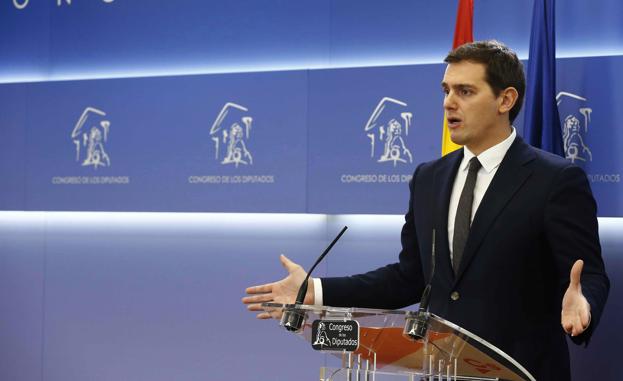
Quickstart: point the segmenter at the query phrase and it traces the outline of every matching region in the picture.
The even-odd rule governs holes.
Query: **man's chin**
[[[450,139],[454,144],[461,145],[465,145],[465,142],[461,134],[455,131],[450,131]]]

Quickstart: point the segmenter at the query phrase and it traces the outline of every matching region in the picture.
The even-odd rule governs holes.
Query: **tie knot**
[[[470,158],[469,167],[469,173],[476,172],[480,169],[482,165],[481,164],[476,156],[474,156],[471,160]]]

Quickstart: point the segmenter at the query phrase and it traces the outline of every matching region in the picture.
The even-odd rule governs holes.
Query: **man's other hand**
[[[570,274],[570,284],[563,297],[561,317],[561,324],[565,332],[574,336],[581,334],[590,324],[590,306],[586,299],[582,293],[582,289],[580,281],[583,267],[583,260],[577,260],[572,267]]]
[[[242,298],[242,302],[247,305],[248,311],[259,311],[256,317],[260,319],[277,318],[281,317],[281,313],[270,313],[264,310],[261,306],[262,303],[267,302],[286,304],[294,304],[299,289],[306,276],[305,270],[299,265],[289,260],[283,253],[280,257],[280,261],[283,267],[287,270],[288,274],[285,278],[279,281],[250,287],[246,289],[247,296]],[[314,304],[314,286],[313,281],[309,278],[307,293],[305,297],[304,304]]]

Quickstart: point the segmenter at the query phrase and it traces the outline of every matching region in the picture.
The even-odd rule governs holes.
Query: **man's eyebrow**
[[[476,88],[476,86],[472,84],[468,83],[461,83],[457,84],[449,85],[445,82],[442,82],[441,85],[442,88],[447,88],[451,87],[456,88],[468,88],[472,89]]]

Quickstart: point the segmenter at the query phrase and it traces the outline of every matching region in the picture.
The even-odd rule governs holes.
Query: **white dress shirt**
[[[477,178],[474,190],[471,221],[472,221],[483,198],[495,174],[508,150],[516,138],[516,130],[512,126],[512,132],[506,139],[494,146],[482,152],[478,157],[482,166],[477,173]],[[475,156],[467,147],[463,147],[464,155],[455,178],[449,204],[448,223],[448,235],[451,260],[452,258],[452,252],[454,225],[459,199],[467,177],[470,159]],[[314,283],[314,289],[315,305],[323,305],[322,281],[318,278],[312,278]]]
[[[508,150],[516,138],[516,130],[512,126],[512,132],[506,139],[494,146],[487,149],[477,156],[482,166],[477,173],[476,183],[474,189],[471,220],[472,221],[483,198],[495,174]],[[453,242],[455,218],[461,193],[465,184],[469,167],[469,161],[475,156],[467,147],[463,147],[464,152],[464,156],[456,176],[454,182],[449,204],[448,219],[448,239],[451,261],[453,254]]]

